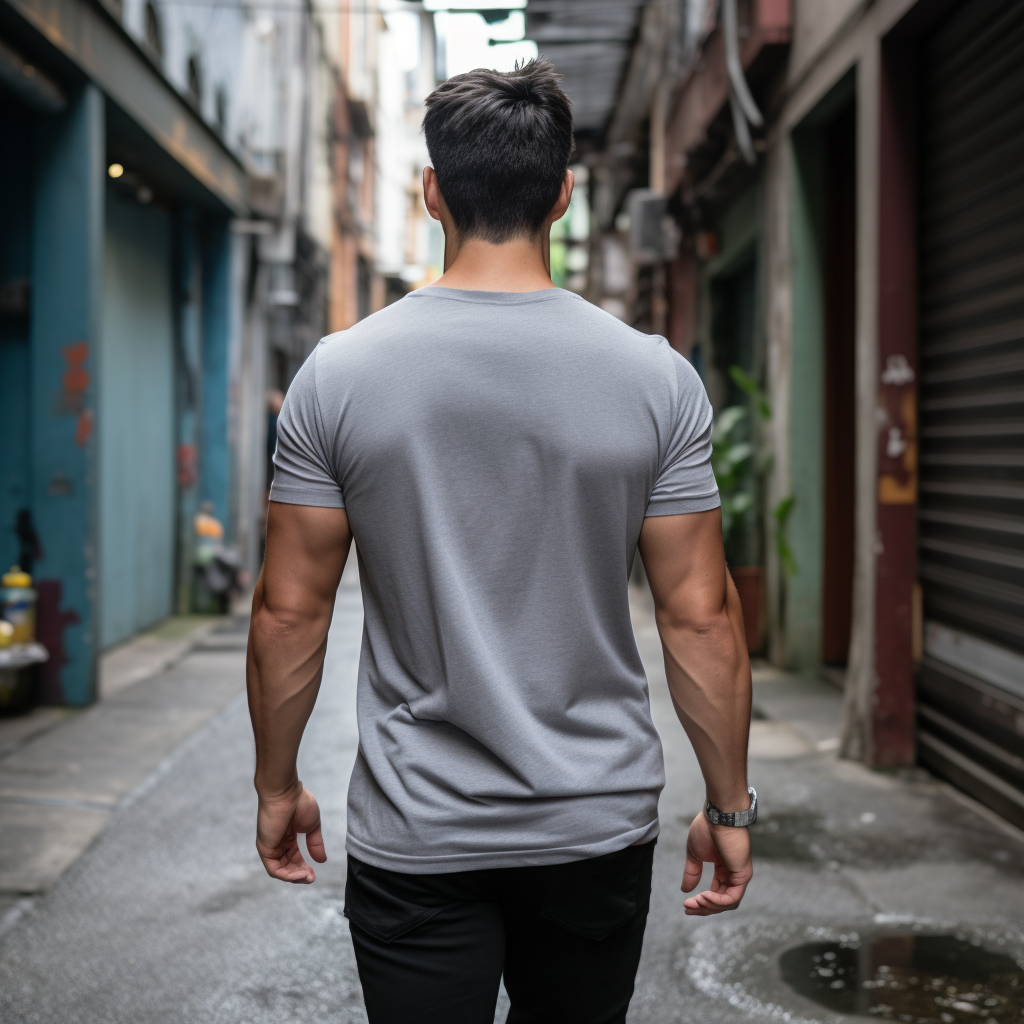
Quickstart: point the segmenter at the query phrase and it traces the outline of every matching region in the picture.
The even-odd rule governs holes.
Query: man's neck
[[[547,266],[548,232],[544,231],[536,238],[518,238],[505,243],[494,244],[475,237],[453,243],[446,238],[445,272],[434,284],[438,286],[457,289],[502,292],[527,292],[554,288]]]

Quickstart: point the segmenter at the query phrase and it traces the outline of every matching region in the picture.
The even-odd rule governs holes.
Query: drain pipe
[[[760,127],[765,121],[751,94],[745,77],[739,55],[738,24],[736,0],[722,0],[722,17],[726,62],[730,85],[730,103],[734,130],[739,148],[746,162],[751,166],[757,161],[747,123]]]

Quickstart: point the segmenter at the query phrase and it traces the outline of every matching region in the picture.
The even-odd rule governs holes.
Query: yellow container
[[[10,571],[0,576],[0,616],[12,625],[13,631],[10,641],[15,644],[32,642],[35,638],[37,593],[32,587],[32,577],[17,566],[12,566]]]

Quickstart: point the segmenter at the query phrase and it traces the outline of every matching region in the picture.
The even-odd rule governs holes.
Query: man
[[[439,280],[321,343],[291,384],[280,418],[264,569],[254,597],[248,668],[250,706],[256,739],[257,849],[270,875],[288,882],[314,881],[295,838],[303,832],[311,859],[326,860],[317,803],[296,776],[296,751],[318,689],[335,594],[353,535],[357,544],[365,617],[357,696],[360,745],[349,789],[347,914],[370,1024],[491,1024],[501,976],[511,1000],[510,1022],[623,1022],[632,991],[648,909],[664,762],[628,611],[627,578],[638,543],[654,597],[672,698],[702,766],[710,809],[690,826],[683,890],[696,887],[705,861],[716,865],[711,889],[685,901],[686,914],[705,915],[736,908],[752,873],[745,823],[753,816],[745,771],[751,683],[738,600],[724,564],[718,492],[709,464],[712,413],[697,374],[663,339],[643,335],[550,282],[548,229],[567,210],[573,186],[571,110],[550,66],[536,60],[509,74],[480,71],[452,78],[428,97],[424,128],[433,166],[424,171],[425,206],[446,231],[445,272]]]

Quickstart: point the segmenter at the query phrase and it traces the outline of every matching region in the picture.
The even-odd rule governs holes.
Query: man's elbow
[[[299,637],[306,637],[310,631],[319,629],[325,616],[329,618],[329,612],[319,607],[264,602],[259,609],[255,610],[251,623],[251,635],[256,645],[285,643]]]
[[[707,600],[709,601],[692,600],[667,602],[656,608],[656,622],[661,633],[684,634],[708,640],[732,643],[733,629],[727,601]]]

